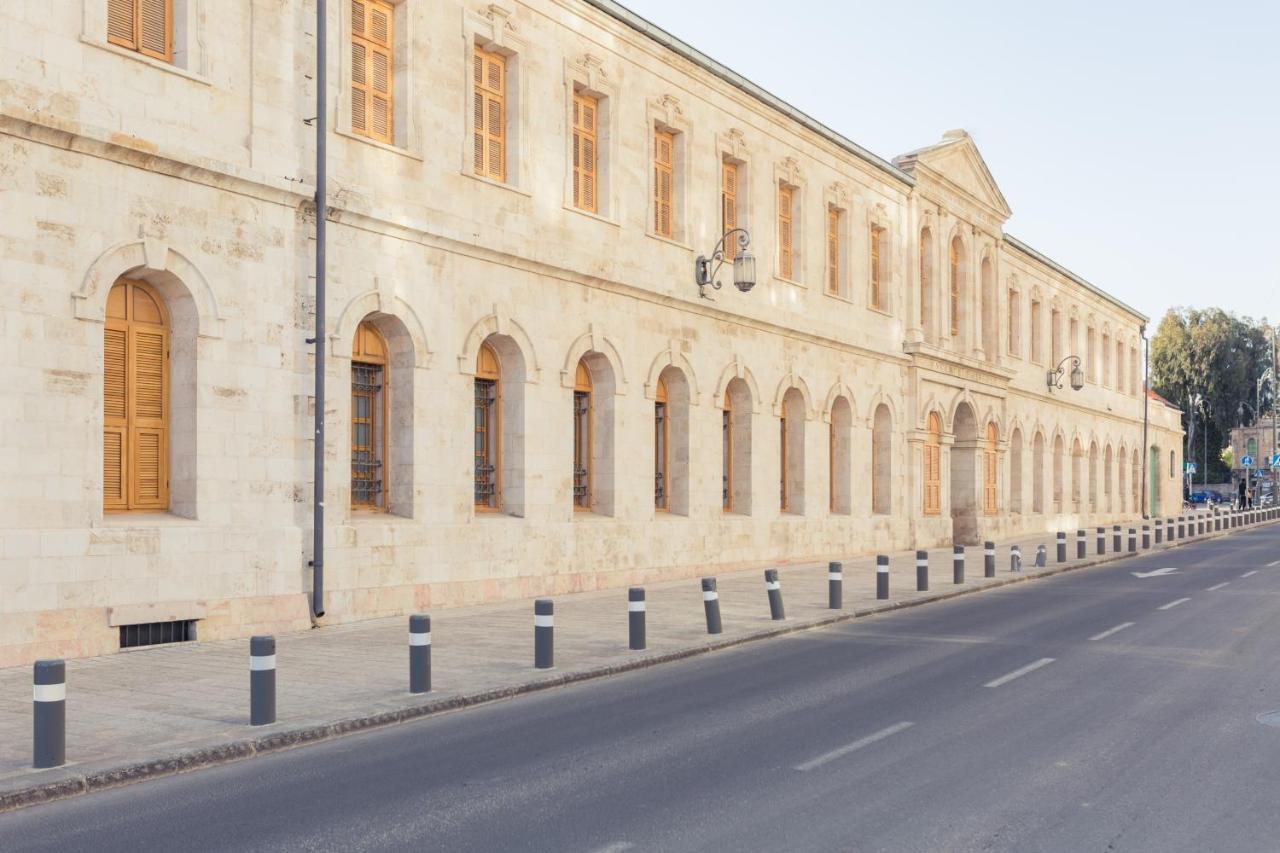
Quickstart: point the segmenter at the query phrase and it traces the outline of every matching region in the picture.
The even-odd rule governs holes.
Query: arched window
[[[1064,488],[1064,462],[1065,448],[1062,436],[1058,436],[1054,438],[1053,453],[1053,490],[1054,512],[1059,513],[1063,511]]]
[[[1176,469],[1175,452],[1172,450],[1169,451],[1169,478],[1175,478],[1177,474]]]
[[[590,371],[583,360],[577,365],[573,395],[573,503],[575,511],[590,511],[593,505],[592,485],[593,439],[593,385]]]
[[[959,337],[961,332],[962,280],[963,246],[959,237],[955,237],[950,244],[949,253],[950,311],[950,328],[952,337]]]
[[[1105,503],[1105,510],[1108,514],[1114,512],[1113,489],[1113,451],[1111,446],[1107,445],[1104,452],[1103,481],[1103,488]]]
[[[804,515],[805,482],[804,478],[805,464],[804,444],[805,422],[805,409],[804,398],[798,389],[792,387],[784,394],[780,419],[780,508],[783,513]]]
[[[1126,511],[1127,507],[1126,500],[1128,493],[1128,480],[1127,476],[1128,468],[1128,454],[1125,448],[1121,447],[1117,454],[1118,469],[1117,476],[1117,495],[1118,499],[1116,510],[1122,513]]]
[[[1131,512],[1136,513],[1140,511],[1141,491],[1141,472],[1139,451],[1135,448],[1132,453],[1130,473],[1131,477]]]
[[[657,381],[654,411],[654,467],[655,509],[667,512],[670,508],[669,456],[670,421],[667,384],[661,376]]]
[[[932,341],[936,337],[933,325],[933,313],[934,309],[932,283],[933,278],[932,261],[932,231],[928,228],[923,228],[920,233],[918,266],[919,270],[919,305],[921,329],[926,340]]]
[[[884,515],[890,514],[892,503],[892,421],[888,406],[883,403],[877,406],[873,419],[872,432],[872,513]]]
[[[752,421],[753,399],[750,388],[742,378],[734,378],[726,387],[722,413],[722,507],[724,511],[747,515],[751,514]]]
[[[732,394],[726,389],[722,412],[722,511],[732,511],[734,507],[733,492],[734,457],[734,416]]]
[[[354,508],[385,510],[387,506],[388,479],[387,474],[387,381],[388,351],[385,339],[371,323],[361,322],[353,339],[352,357],[351,474],[351,503]]]
[[[502,470],[501,365],[496,352],[486,343],[479,348],[474,382],[475,434],[474,501],[478,511],[496,511],[502,508]]]
[[[1073,443],[1071,464],[1072,490],[1071,494],[1073,510],[1078,512],[1081,507],[1083,491],[1083,476],[1082,472],[1084,451],[1078,440]]]
[[[1045,473],[1045,441],[1043,435],[1037,431],[1033,441],[1033,461],[1032,465],[1033,487],[1033,513],[1044,513],[1045,497],[1044,479]]]
[[[985,445],[983,450],[984,464],[984,482],[983,505],[984,513],[988,515],[996,515],[998,502],[998,457],[997,453],[998,433],[997,426],[993,423],[988,423],[986,430]]]
[[[1010,477],[1010,508],[1013,513],[1021,514],[1023,512],[1022,481],[1023,455],[1023,444],[1021,430],[1015,429],[1011,435],[1008,462]]]
[[[941,467],[940,458],[942,425],[940,416],[934,411],[928,415],[926,440],[923,450],[924,515],[935,516],[940,514],[941,478]]]
[[[982,259],[981,269],[982,333],[983,349],[987,360],[994,362],[998,355],[998,309],[992,261],[989,256]]]
[[[162,299],[146,284],[122,279],[114,284],[108,295],[104,336],[104,409],[103,506],[106,511],[163,510],[169,507],[169,320]]]
[[[1099,451],[1096,443],[1091,443],[1089,451],[1088,466],[1088,510],[1095,513],[1099,510],[1097,481],[1098,477]]]
[[[845,515],[851,513],[851,455],[850,451],[852,416],[852,409],[844,395],[836,398],[831,410],[829,434],[829,513]]]

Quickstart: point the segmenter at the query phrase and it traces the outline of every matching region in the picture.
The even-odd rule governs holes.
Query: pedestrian
[[[1237,508],[1241,510],[1245,509],[1246,499],[1246,493],[1247,485],[1245,480],[1241,479],[1238,483],[1238,493]]]

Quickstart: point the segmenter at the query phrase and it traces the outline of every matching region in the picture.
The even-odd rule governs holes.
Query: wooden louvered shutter
[[[793,278],[793,238],[792,215],[793,196],[792,189],[784,184],[780,184],[778,194],[779,265],[779,272],[782,278],[789,280]]]
[[[474,171],[478,175],[505,182],[506,126],[505,104],[506,82],[506,58],[498,54],[487,52],[476,46],[473,61],[474,105]]]
[[[108,318],[104,334],[104,453],[103,468],[105,509],[126,509],[128,500],[126,468],[127,403],[128,328],[117,319]]]
[[[132,366],[132,408],[130,446],[132,459],[131,506],[135,508],[162,508],[167,506],[166,438],[167,392],[166,371],[167,331],[134,325],[130,331]]]
[[[835,206],[828,206],[826,235],[827,247],[827,292],[833,295],[839,294],[840,286],[840,212]]]
[[[870,277],[871,299],[872,307],[882,311],[884,307],[882,300],[881,279],[881,243],[883,231],[880,227],[872,226],[870,232]]]
[[[352,131],[383,142],[393,143],[393,91],[394,8],[381,0],[351,0],[352,39],[351,97],[352,101]]]
[[[137,9],[138,0],[107,0],[107,34],[109,43],[133,50],[137,49],[136,29]]]
[[[994,515],[997,510],[997,481],[998,477],[997,434],[997,429],[994,424],[988,424],[984,457],[985,466],[984,475],[984,513]]]
[[[653,166],[654,172],[654,229],[656,234],[669,238],[674,235],[673,197],[674,165],[674,133],[660,130],[654,130],[654,141]]]
[[[137,0],[137,49],[145,55],[166,61],[171,60],[172,52],[171,45],[172,17],[171,0]]]
[[[590,212],[597,211],[597,182],[599,101],[591,96],[575,93],[573,103],[573,197],[575,207]]]
[[[123,281],[114,285],[109,296],[104,338],[104,426],[103,501],[105,510],[164,509],[168,507],[168,366],[169,334],[161,303],[144,285]]]
[[[940,513],[941,481],[940,449],[941,429],[941,420],[936,413],[930,413],[928,420],[928,433],[924,449],[924,514],[929,515],[936,515]]]
[[[737,219],[738,169],[737,164],[723,160],[722,170],[722,237],[738,227]],[[724,254],[727,259],[732,260],[736,258],[738,249],[738,241],[736,237],[727,241],[724,247]]]

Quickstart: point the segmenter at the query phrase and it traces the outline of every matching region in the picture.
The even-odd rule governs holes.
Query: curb
[[[281,731],[105,769],[0,793],[0,813],[153,779],[221,765],[442,713],[554,688],[638,670],[751,643],[968,595],[1141,556],[1143,551],[1132,554],[1124,552],[1050,568],[1036,573],[1004,578],[983,585],[942,592],[907,601],[890,602],[801,623],[764,630],[702,646],[680,649],[616,664],[566,673],[510,686],[466,693],[405,708]],[[1170,550],[1256,529],[1246,528],[1236,531],[1222,531],[1162,546],[1159,550]],[[1263,521],[1258,528],[1277,523]]]

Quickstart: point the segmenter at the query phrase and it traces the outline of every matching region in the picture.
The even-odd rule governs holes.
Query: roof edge
[[[876,155],[715,60],[628,9],[611,0],[582,0],[587,4],[615,19],[705,70],[748,95],[789,118],[893,178],[909,186],[915,186],[915,179],[889,161]]]
[[[1073,281],[1098,296],[1138,318],[1142,323],[1144,327],[1150,323],[1149,317],[1116,297],[1101,289],[1065,267],[1034,249],[1022,241],[1006,232],[1004,236],[1005,243],[1015,248]]]

